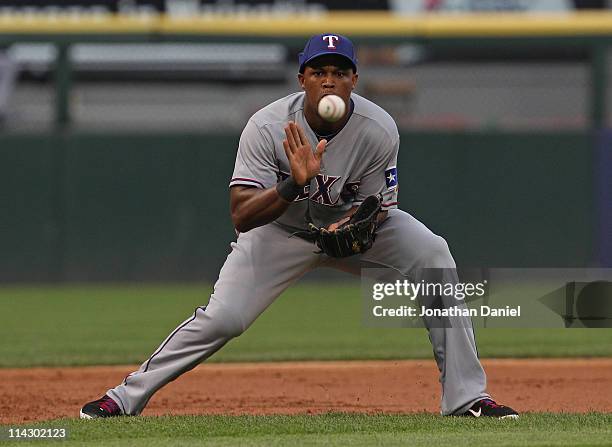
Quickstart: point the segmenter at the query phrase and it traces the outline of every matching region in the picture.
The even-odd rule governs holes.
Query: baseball
[[[346,108],[345,104],[342,98],[336,95],[326,95],[319,101],[318,108],[318,112],[321,117],[325,120],[329,122],[336,122],[344,116]]]

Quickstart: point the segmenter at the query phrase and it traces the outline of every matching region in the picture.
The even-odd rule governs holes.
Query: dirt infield
[[[303,362],[243,364],[204,364],[167,386],[154,396],[143,415],[184,414],[272,414],[317,413],[333,411],[373,413],[385,412],[392,413],[437,412],[440,395],[437,371],[433,361]],[[592,359],[514,360],[483,360],[489,378],[489,390],[496,399],[510,404],[521,412],[580,412],[597,411],[612,412],[612,359]],[[65,417],[76,417],[83,403],[98,397],[136,368],[132,366],[109,367],[6,369],[0,369],[0,424],[19,423]]]

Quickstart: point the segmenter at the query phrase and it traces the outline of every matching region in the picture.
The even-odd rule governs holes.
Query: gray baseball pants
[[[123,383],[107,392],[120,406],[124,414],[139,415],[154,393],[162,387],[208,358],[233,338],[243,333],[268,306],[286,289],[307,272],[318,267],[330,267],[360,275],[360,262],[366,262],[370,265],[392,268],[414,281],[419,281],[417,272],[422,268],[454,268],[455,264],[445,240],[434,234],[419,221],[406,212],[395,209],[389,211],[389,217],[379,230],[374,247],[363,255],[338,260],[315,252],[313,244],[297,237],[290,238],[285,230],[273,223],[240,234],[222,268],[207,306],[198,307],[193,315],[178,326],[140,368],[126,377]],[[489,396],[486,392],[486,377],[478,358],[473,332],[469,318],[450,328],[428,326],[429,336],[439,371],[442,388],[441,411],[443,415],[462,414],[476,401]]]

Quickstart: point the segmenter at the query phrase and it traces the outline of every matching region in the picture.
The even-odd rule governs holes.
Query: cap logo
[[[328,44],[327,48],[332,49],[336,49],[336,47],[334,43],[339,40],[339,37],[335,35],[324,35],[322,38],[323,40],[327,40]]]

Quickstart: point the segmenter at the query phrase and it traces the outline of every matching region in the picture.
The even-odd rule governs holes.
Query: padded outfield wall
[[[44,134],[38,135],[0,135],[0,191],[2,215],[0,222],[0,281],[215,280],[234,235],[229,215],[228,182],[232,172],[238,135],[134,134],[113,135]],[[464,266],[520,266],[563,267],[591,265],[598,257],[602,207],[595,204],[605,173],[596,178],[600,166],[593,151],[594,136],[582,132],[505,134],[503,133],[403,133],[398,170],[400,179],[400,207],[410,212],[447,239],[458,263]]]

